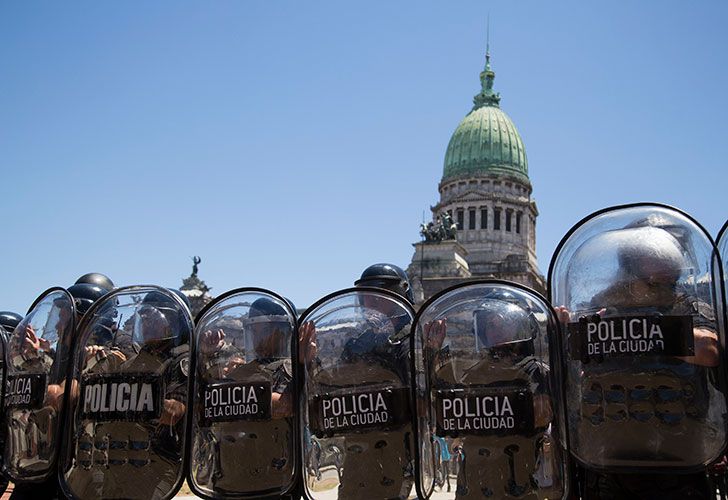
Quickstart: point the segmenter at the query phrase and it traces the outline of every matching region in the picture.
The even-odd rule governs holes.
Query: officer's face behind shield
[[[532,323],[528,312],[518,305],[497,300],[489,300],[473,312],[473,318],[476,341],[476,351],[508,346],[516,346],[525,341],[532,340],[533,336]]]
[[[173,338],[170,326],[164,314],[154,307],[150,306],[143,306],[136,312],[134,324],[134,340],[143,345],[152,348],[161,346]]]
[[[622,295],[615,294],[612,298],[617,301],[623,300],[626,305],[649,306],[657,307],[671,304],[675,299],[676,287],[681,276],[688,266],[677,240],[665,230],[651,227],[624,230],[618,250],[619,275],[618,280],[624,289]]]
[[[244,322],[245,334],[245,344],[249,348],[245,349],[247,361],[252,361],[258,359],[262,359],[281,358],[289,356],[290,351],[289,347],[292,327],[287,316],[277,315],[268,315],[266,316],[256,316],[247,318]]]
[[[397,304],[389,297],[377,295],[372,293],[364,293],[359,296],[359,302],[363,308],[373,310],[388,316],[396,315],[396,314],[401,313],[401,307]],[[384,288],[383,284],[380,288]]]

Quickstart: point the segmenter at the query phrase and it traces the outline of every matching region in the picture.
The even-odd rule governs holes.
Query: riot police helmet
[[[148,305],[143,305],[135,312],[133,331],[133,335],[134,341],[145,345],[154,347],[169,340],[174,337],[174,332],[172,332],[168,319],[164,313],[154,306]]]
[[[9,334],[11,334],[23,318],[20,314],[9,311],[0,311],[0,326]]]
[[[90,284],[95,285],[110,291],[114,289],[114,284],[112,280],[107,276],[101,273],[92,272],[83,275],[76,280],[75,284]]]
[[[615,254],[616,266],[613,276],[604,282],[604,288],[593,296],[592,302],[602,307],[633,308],[664,308],[674,303],[677,297],[678,284],[684,273],[690,274],[689,260],[679,242],[671,233],[664,229],[650,226],[622,228],[601,236],[600,244],[607,248],[612,248]]]
[[[91,305],[109,292],[110,290],[94,284],[88,283],[76,283],[67,289],[67,290],[74,300],[76,311],[79,317],[84,315]]]
[[[182,302],[187,306],[187,308],[191,310],[191,304],[189,298],[183,292],[178,289],[174,288],[169,288],[167,289],[174,293],[177,297],[179,297]]]
[[[686,260],[678,242],[675,237],[664,229],[653,227],[643,227],[625,230],[631,233],[619,242],[617,253],[620,269],[629,276],[645,280],[652,285],[660,283],[669,284],[676,283],[686,266]]]
[[[359,287],[364,286],[382,288],[395,292],[404,298],[410,303],[414,303],[414,298],[412,288],[408,277],[405,271],[399,267],[395,265],[387,263],[377,263],[366,268],[362,273],[360,278],[355,281],[355,286]]]
[[[247,317],[243,322],[246,340],[246,357],[258,359],[263,358],[275,358],[288,356],[290,336],[293,327],[290,316],[283,305],[268,297],[260,297],[251,304]]]
[[[538,334],[538,323],[526,302],[516,294],[507,289],[497,288],[487,292],[482,303],[473,312],[473,318],[476,346],[476,350],[488,349],[510,345],[515,346],[534,339]]]
[[[181,326],[180,308],[178,304],[170,295],[166,294],[160,290],[152,290],[146,293],[140,304],[141,306],[137,313],[140,314],[151,309],[155,309],[164,317],[167,322],[170,337],[177,337],[176,332]],[[174,293],[172,289],[168,289],[169,293]],[[156,322],[157,326],[162,323]]]

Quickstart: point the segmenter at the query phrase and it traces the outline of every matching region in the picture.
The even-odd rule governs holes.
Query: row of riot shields
[[[171,498],[185,478],[194,493],[205,498],[409,499],[562,498],[569,494],[572,471],[686,474],[702,470],[726,451],[725,321],[720,260],[710,237],[693,219],[674,209],[657,205],[633,205],[602,211],[581,221],[563,239],[549,268],[550,301],[524,286],[499,280],[470,281],[440,292],[414,311],[405,298],[384,289],[359,287],[342,290],[316,301],[299,319],[286,299],[264,289],[243,288],[221,295],[199,314],[194,326],[187,306],[166,289],[147,285],[117,289],[94,304],[77,326],[73,300],[64,289],[50,289],[39,298],[5,344],[4,473],[17,483],[41,481],[58,474],[64,494],[71,498]]]
[[[305,495],[311,499],[506,498],[561,498],[567,493],[568,475],[565,464],[566,430],[560,383],[557,316],[542,296],[518,284],[491,280],[466,283],[439,293],[424,304],[416,315],[406,301],[396,294],[372,288],[354,288],[335,293],[314,304],[301,318],[299,330],[299,358],[301,365],[302,484]]]
[[[269,291],[249,288],[230,291],[206,307],[193,324],[188,308],[172,293],[160,287],[140,286],[117,289],[96,302],[77,326],[74,302],[64,289],[52,289],[41,296],[7,341],[4,473],[16,483],[44,482],[58,475],[63,494],[70,498],[170,498],[185,478],[194,493],[207,498],[281,498],[342,499],[431,497],[440,498],[560,496],[565,484],[563,410],[550,363],[559,356],[551,344],[557,320],[543,298],[518,285],[495,282],[469,284],[439,295],[416,315],[405,298],[377,288],[350,288],[325,297],[308,309],[299,322],[288,301]]]

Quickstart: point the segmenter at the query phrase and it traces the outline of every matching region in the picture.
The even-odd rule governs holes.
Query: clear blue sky
[[[238,286],[266,286],[291,298],[301,308],[334,289],[349,286],[367,264],[381,260],[408,266],[424,209],[437,202],[444,153],[451,134],[470,108],[484,61],[486,16],[490,11],[492,61],[503,109],[512,117],[524,138],[539,215],[537,230],[539,264],[544,273],[559,238],[583,215],[612,204],[645,200],[666,202],[688,210],[715,234],[726,219],[726,117],[728,110],[728,2],[404,2],[73,2],[0,3],[0,198],[4,241],[0,271],[0,308],[24,312],[39,292],[52,285],[69,285],[83,272],[104,271],[119,284],[151,283],[178,287],[190,271],[192,255],[202,255],[200,274],[217,294]]]

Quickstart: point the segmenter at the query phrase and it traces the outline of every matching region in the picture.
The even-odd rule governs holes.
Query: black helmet
[[[158,289],[154,289],[146,293],[140,305],[146,305],[155,307],[161,310],[177,310],[178,306],[176,301],[169,295]],[[171,294],[178,295],[173,289],[165,289]]]
[[[483,296],[483,301],[475,311],[473,315],[476,338],[476,350],[532,340],[537,337],[539,330],[539,324],[527,300],[510,290],[498,287],[488,290]]]
[[[8,334],[11,334],[23,318],[22,316],[16,313],[8,311],[0,311],[0,327],[4,328]]]
[[[80,277],[76,280],[75,284],[90,284],[98,286],[105,289],[109,291],[113,290],[114,284],[111,279],[107,276],[103,274],[99,273],[87,273]]]
[[[177,302],[174,298],[160,290],[154,290],[148,291],[141,302],[142,309],[155,308],[166,318],[171,329],[171,335],[179,340],[182,338],[177,335],[182,327],[182,321],[181,310]],[[177,295],[174,289],[166,289],[170,294]]]
[[[288,315],[284,307],[267,297],[260,297],[251,304],[248,317],[251,318],[262,316],[283,316],[287,317]]]
[[[191,304],[189,299],[183,292],[178,289],[174,288],[169,288],[167,289],[174,293],[181,301],[186,304],[187,308],[191,310]]]
[[[77,315],[82,316],[90,308],[92,304],[102,297],[107,294],[110,290],[94,284],[88,283],[77,283],[67,289],[68,293],[73,297]]]
[[[402,296],[411,303],[415,303],[412,289],[407,275],[405,271],[396,265],[385,263],[379,263],[370,266],[364,270],[360,278],[355,281],[355,286],[368,286],[386,289],[394,292]]]

